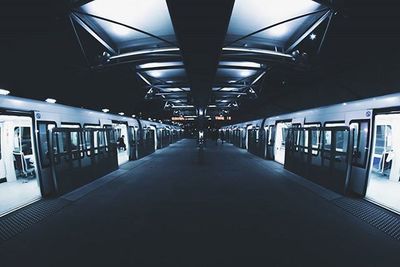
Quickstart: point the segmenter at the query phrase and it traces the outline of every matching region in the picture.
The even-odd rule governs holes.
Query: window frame
[[[318,146],[319,147],[315,148],[312,145],[311,148],[311,155],[315,157],[318,157],[320,154],[322,142],[321,141],[322,132],[321,127],[322,129],[322,123],[320,122],[306,122],[308,123],[304,123],[302,128],[304,128],[305,129],[304,134],[306,133],[307,131],[307,139],[310,138],[308,135],[308,129],[310,129],[311,134],[311,145],[312,143],[312,134],[313,128],[316,128],[319,133],[319,134],[317,142]],[[308,154],[308,141],[306,146],[303,147],[304,153]],[[305,134],[304,137],[304,142],[306,138]],[[314,152],[315,151],[318,153],[314,154]]]
[[[50,154],[48,159],[49,163],[44,165],[42,157],[43,153],[41,144],[40,130],[39,125],[41,123],[46,125],[46,130],[47,148],[47,152],[48,154],[53,147],[50,147],[50,144],[52,144],[52,140],[50,140],[52,133],[49,135],[48,129],[48,125],[53,124],[56,126],[52,128],[57,128],[57,122],[55,121],[46,121],[38,120],[36,123],[37,134],[38,146],[38,150],[39,154],[38,157],[40,161],[40,164],[42,168],[46,168],[51,166],[51,161]]]
[[[365,123],[366,122],[368,126],[368,130],[366,144],[367,145],[365,151],[366,149],[364,161],[363,160],[362,164],[354,163],[352,159],[352,166],[359,167],[365,169],[367,168],[368,160],[369,155],[371,150],[371,143],[370,145],[371,137],[371,120],[369,119],[354,119],[356,120],[351,120],[349,123],[349,127],[350,127],[352,123],[358,123],[359,125],[359,131],[357,141],[357,148],[359,149],[360,138],[360,134],[361,130],[360,124],[364,122]],[[354,143],[352,148],[353,154],[354,152]]]

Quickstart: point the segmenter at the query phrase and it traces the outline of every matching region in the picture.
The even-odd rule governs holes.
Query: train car
[[[157,146],[158,142],[163,143],[162,136],[159,141],[155,132],[158,128],[170,132],[168,125],[122,116],[79,108],[10,96],[0,96],[0,216],[43,197],[61,194],[75,189],[117,169],[122,164],[153,152],[164,145]]]
[[[259,139],[250,138],[249,142],[259,142],[257,146],[249,143],[248,148],[253,147],[253,153],[282,164],[289,170],[324,186],[343,194],[352,194],[357,195],[399,213],[400,209],[400,139],[396,138],[400,129],[400,93],[388,95],[291,113],[265,118],[259,130]],[[234,125],[225,127],[226,131],[234,131]],[[250,127],[257,129],[258,124],[253,122]],[[259,150],[254,152],[254,147]]]

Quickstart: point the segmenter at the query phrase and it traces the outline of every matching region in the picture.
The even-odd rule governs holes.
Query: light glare
[[[51,98],[47,98],[45,101],[48,103],[54,104],[55,102],[56,104],[56,99]]]
[[[11,92],[5,89],[0,89],[0,95],[7,95]]]

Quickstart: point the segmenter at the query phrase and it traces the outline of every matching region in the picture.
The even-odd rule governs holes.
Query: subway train
[[[121,165],[131,160],[138,159],[179,140],[183,130],[175,125],[168,125],[152,121],[116,115],[79,108],[10,96],[0,96],[0,216],[43,197],[59,195],[73,190],[115,170]]]
[[[400,93],[388,95],[290,113],[222,127],[220,130],[227,141],[263,158],[283,164],[285,169],[290,171],[341,194],[364,198],[399,214],[400,212]]]

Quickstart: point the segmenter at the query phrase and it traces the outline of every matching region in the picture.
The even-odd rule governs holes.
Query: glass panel
[[[21,152],[25,155],[32,155],[33,151],[32,150],[31,129],[30,127],[15,127],[14,130],[14,151],[17,152]]]
[[[318,151],[320,143],[319,141],[320,139],[320,130],[312,129],[314,130],[311,130],[312,139],[311,140],[311,144],[313,149],[312,150],[312,154],[314,155],[318,155],[319,151]]]
[[[79,133],[77,132],[72,132],[70,133],[71,145],[71,150],[74,151],[79,150],[80,143],[79,140]]]
[[[347,152],[348,140],[348,131],[336,131],[336,152]]]
[[[358,122],[355,122],[351,123],[350,127],[354,134],[353,141],[354,139],[353,150],[353,164],[364,168],[366,165],[368,148],[369,132],[369,121],[362,121]]]
[[[142,30],[171,41],[175,41],[175,35],[167,4],[165,0],[120,0],[116,1],[104,0],[95,0],[83,5],[79,9],[86,13],[92,14],[119,22]],[[123,46],[127,44],[138,46],[151,45],[159,43],[160,41],[147,35],[120,25],[91,17],[83,16],[87,21],[99,34],[103,33],[119,46]],[[148,39],[150,39],[150,43],[144,42]]]
[[[357,162],[360,166],[366,167],[367,159],[368,155],[369,137],[369,121],[360,122],[360,124],[358,138],[358,147],[357,152],[358,150],[359,154]]]
[[[324,144],[324,149],[327,150],[331,150],[332,132],[333,131],[327,130],[325,131],[324,132],[324,138],[323,142]]]
[[[38,124],[39,136],[38,134],[39,140],[39,153],[42,167],[48,167],[50,164],[50,160],[49,147],[50,149],[49,142],[49,131],[51,134],[51,130],[56,126],[54,123],[43,123],[39,122]]]
[[[392,141],[392,129],[391,125],[378,125],[376,129],[376,140],[374,153],[377,154],[381,154],[386,150],[390,150]]]
[[[261,29],[300,15],[303,15],[324,8],[320,4],[310,0],[281,0],[277,1],[273,0],[265,0],[261,1],[257,0],[236,0],[234,5],[228,29],[226,42],[232,41],[234,39],[251,33]],[[265,32],[261,32],[257,37],[261,42],[266,39],[271,42],[275,42],[284,43],[298,31],[303,32],[309,27],[312,22],[316,21],[319,17],[309,16],[286,23],[279,25],[281,26],[274,27]]]

